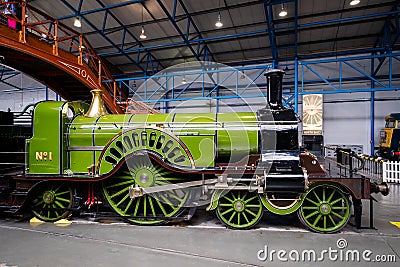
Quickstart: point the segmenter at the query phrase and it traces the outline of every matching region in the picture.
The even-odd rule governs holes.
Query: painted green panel
[[[69,136],[69,146],[72,150],[75,147],[92,147],[93,145],[92,135],[94,128],[94,124],[98,118],[87,118],[83,116],[77,116],[73,121],[70,127]],[[70,151],[70,169],[75,173],[88,173],[88,167],[94,164],[94,156],[93,151]]]
[[[132,127],[143,126],[143,123],[140,122],[144,122],[148,125],[145,126],[152,127],[162,126],[157,124],[159,124],[168,123],[166,122],[171,122],[174,115],[175,114],[136,114],[131,120],[130,124]],[[167,125],[162,125],[163,127],[167,127]]]
[[[211,135],[205,136],[207,135],[195,136],[182,136],[178,136],[187,146],[191,153],[193,157],[195,162],[196,168],[203,167],[213,167],[215,163],[215,144],[214,140],[216,135]]]
[[[216,126],[215,117],[215,113],[199,113],[197,114],[185,113],[183,114],[176,114],[174,118],[174,124],[176,128],[173,132],[179,135],[179,133],[191,133],[200,135],[203,134],[215,134]]]
[[[60,150],[63,145],[62,128],[61,124],[67,119],[62,117],[62,108],[65,102],[47,101],[38,103],[35,107],[34,113],[33,134],[32,138],[26,141],[28,150],[27,174],[60,174],[63,160],[62,155]]]
[[[184,113],[182,114],[176,114],[174,120],[174,132],[187,146],[194,158],[196,167],[210,167],[215,165],[215,138],[216,130],[215,113],[208,113],[188,114]]]
[[[240,112],[236,113],[218,113],[218,124],[221,128],[218,132],[217,140],[218,144],[218,159],[228,162],[234,162],[239,160],[245,156],[251,154],[258,152],[258,127],[256,114],[252,112]]]
[[[127,124],[126,122],[130,120],[131,114],[127,115],[108,115],[100,117],[97,121],[94,131],[95,135],[94,140],[94,146],[104,146],[108,144],[116,135],[122,132]]]

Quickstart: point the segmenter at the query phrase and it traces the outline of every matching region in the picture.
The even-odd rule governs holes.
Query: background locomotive
[[[385,117],[385,128],[380,131],[379,153],[379,156],[383,157],[387,159],[396,160],[400,160],[400,113],[393,113]]]
[[[26,140],[26,168],[23,174],[13,177],[9,186],[11,191],[7,205],[30,210],[37,217],[46,221],[55,221],[68,216],[71,211],[82,206],[90,207],[106,201],[111,209],[128,221],[138,224],[157,224],[180,218],[190,219],[198,205],[208,205],[206,210],[214,210],[222,223],[231,228],[240,229],[249,228],[257,224],[262,217],[265,209],[273,213],[283,215],[296,212],[305,226],[314,231],[327,233],[339,231],[346,225],[350,217],[351,200],[369,198],[371,192],[377,192],[383,188],[362,178],[343,179],[327,176],[314,156],[299,150],[298,141],[298,121],[294,111],[282,106],[282,79],[284,72],[280,70],[271,70],[266,73],[268,88],[268,105],[256,112],[185,114],[141,114],[109,115],[105,109],[99,91],[93,91],[93,101],[90,107],[82,102],[40,102],[35,107],[33,121],[33,137]]]

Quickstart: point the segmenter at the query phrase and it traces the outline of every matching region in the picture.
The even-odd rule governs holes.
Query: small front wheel
[[[33,190],[32,195],[31,206],[31,210],[35,217],[43,221],[53,222],[67,217],[70,215],[70,209],[72,205],[72,200],[73,194],[71,189],[69,185],[65,183],[53,182],[46,181],[39,184]]]
[[[242,191],[232,190],[225,195],[221,196],[219,200],[218,206],[216,212],[219,219],[223,224],[230,228],[235,229],[246,229],[250,228],[254,226],[259,222],[263,215],[263,206],[260,199],[259,195],[255,192]]]
[[[311,188],[306,194],[302,205],[298,211],[298,216],[301,221],[306,227],[315,232],[324,233],[334,233],[340,231],[347,223],[350,217],[350,202],[348,196],[345,194],[338,188],[332,185],[318,185]]]

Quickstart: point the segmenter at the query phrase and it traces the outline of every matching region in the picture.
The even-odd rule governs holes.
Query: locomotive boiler
[[[250,228],[257,224],[266,210],[275,214],[284,215],[297,212],[302,223],[313,231],[326,233],[337,232],[346,225],[350,217],[351,199],[369,198],[371,193],[380,189],[369,180],[358,178],[344,179],[327,176],[315,157],[309,153],[300,151],[298,143],[298,119],[293,111],[282,106],[282,79],[284,74],[283,70],[269,70],[266,74],[268,89],[268,102],[265,107],[255,112],[184,114],[126,114],[118,115],[108,114],[103,104],[100,91],[94,91],[91,106],[81,102],[62,102],[48,101],[37,103],[34,112],[32,138],[26,140],[26,168],[24,174],[14,177],[15,185],[12,202],[23,210],[29,210],[38,218],[45,221],[54,221],[67,217],[75,209],[86,209],[104,202],[117,214],[129,222],[145,225],[158,224],[178,219],[190,219],[198,206],[205,206],[208,211],[214,211],[221,222],[228,227],[236,229]]]

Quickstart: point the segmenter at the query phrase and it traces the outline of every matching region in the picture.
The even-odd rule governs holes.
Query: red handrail
[[[7,19],[14,20],[19,28],[19,41],[23,43],[27,43],[27,33],[35,35],[42,40],[53,44],[53,55],[58,56],[60,49],[77,56],[77,62],[80,66],[86,64],[93,72],[97,77],[97,85],[104,88],[113,98],[115,104],[119,104],[125,111],[145,113],[160,113],[148,105],[130,100],[130,105],[137,105],[139,108],[127,109],[125,105],[127,102],[128,96],[118,87],[116,82],[111,74],[108,70],[102,63],[101,59],[97,54],[94,49],[82,33],[80,33],[38,9],[24,2],[18,1],[0,1],[0,7],[4,7],[0,10],[0,14]],[[21,15],[17,16],[12,8],[16,7],[20,8]]]

